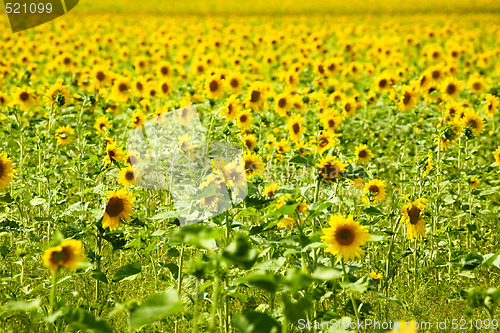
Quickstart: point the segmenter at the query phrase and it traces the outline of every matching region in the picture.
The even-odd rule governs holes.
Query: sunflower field
[[[234,332],[257,333],[318,332],[496,332],[500,330],[500,84],[500,3],[491,0],[378,2],[372,1],[231,1],[85,1],[52,22],[13,34],[4,14],[0,27],[0,332]],[[193,202],[204,215],[195,223],[184,223],[175,200],[177,194],[172,187],[149,188],[143,185],[144,170],[137,166],[155,154],[150,146],[142,151],[130,148],[130,132],[145,134],[145,127],[167,118],[199,121],[202,134],[194,135],[180,125],[172,130],[177,135],[164,140],[187,162],[177,163],[183,177],[190,177],[195,148],[229,142],[241,150],[241,165],[211,158],[210,175],[197,181],[204,194]],[[223,193],[233,194],[239,185],[246,189],[240,200],[228,205]]]

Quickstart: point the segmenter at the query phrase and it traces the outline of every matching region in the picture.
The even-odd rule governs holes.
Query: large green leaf
[[[140,262],[133,262],[135,263],[128,264],[121,267],[118,270],[114,275],[112,279],[113,282],[118,282],[124,280],[132,280],[140,273],[142,268]]]
[[[130,326],[133,330],[143,326],[152,324],[161,318],[181,312],[183,308],[176,290],[170,290],[166,292],[154,295],[132,311],[130,318]]]
[[[71,328],[75,330],[82,330],[87,332],[98,333],[113,333],[113,328],[106,321],[97,317],[93,314],[85,310],[81,309],[73,309],[67,313],[65,317],[66,321]]]
[[[40,299],[35,299],[31,301],[17,301],[11,302],[4,304],[1,308],[2,311],[28,311],[35,310],[39,308],[41,303]]]
[[[277,321],[267,314],[254,311],[246,311],[239,315],[233,318],[233,324],[236,329],[240,332],[245,333],[281,333],[281,327]]]

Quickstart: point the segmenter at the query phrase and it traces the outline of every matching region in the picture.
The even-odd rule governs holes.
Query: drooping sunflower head
[[[367,242],[368,242],[371,236],[367,230],[367,227],[362,225],[358,222],[353,220],[352,214],[345,218],[340,215],[335,215],[330,218],[329,223],[330,227],[322,229],[324,235],[320,237],[324,240],[323,244],[328,246],[324,251],[343,258],[346,262],[350,260],[354,260],[362,255],[364,251],[360,248]]]
[[[425,204],[429,201],[423,197],[412,202],[407,198],[405,198],[409,201],[408,204],[404,205],[401,210],[402,214],[402,222],[406,223],[407,233],[407,238],[411,240],[416,238],[425,236],[425,232],[424,228],[425,224],[424,216],[424,212]]]
[[[108,191],[108,196],[106,200],[106,206],[105,211],[103,216],[102,225],[103,229],[108,227],[112,230],[116,230],[119,225],[120,219],[130,221],[130,214],[133,214],[132,208],[132,204],[135,200],[131,192],[128,192],[126,188],[123,188],[119,190]]]
[[[65,125],[67,126],[60,127],[56,130],[56,134],[55,137],[60,145],[66,145],[70,143],[71,143],[72,139],[73,139],[71,135],[75,132],[74,131],[69,125]]]
[[[355,155],[358,160],[365,164],[369,162],[374,156],[368,148],[368,146],[366,145],[360,145],[355,148]]]
[[[14,176],[15,170],[13,165],[13,161],[8,158],[6,153],[0,153],[0,190],[6,188],[12,181]]]
[[[44,262],[45,266],[49,268],[53,275],[59,268],[64,267],[73,270],[77,268],[79,263],[83,261],[82,249],[82,245],[81,241],[73,239],[69,239],[62,242],[60,245],[47,249],[42,257]]]
[[[364,188],[364,192],[368,195],[370,200],[371,200],[375,203],[377,203],[381,201],[385,198],[386,194],[386,186],[384,181],[383,180],[373,179],[366,183]]]

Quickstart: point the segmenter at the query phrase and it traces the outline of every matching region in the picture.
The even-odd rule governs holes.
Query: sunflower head
[[[128,192],[126,188],[123,188],[119,190],[108,191],[108,196],[106,200],[106,206],[102,221],[102,225],[103,229],[110,228],[110,230],[114,230],[118,228],[120,219],[130,221],[130,214],[132,214],[132,204],[135,200],[131,192]]]
[[[14,175],[16,171],[13,166],[13,161],[8,158],[6,153],[0,153],[0,190],[5,188],[12,182]]]
[[[60,267],[64,267],[73,270],[77,268],[79,263],[83,261],[82,248],[82,243],[78,240],[70,239],[62,242],[60,245],[47,249],[42,257],[44,262],[45,266],[49,268],[53,275]]]
[[[360,145],[355,148],[355,155],[358,160],[365,164],[369,162],[374,156],[368,148],[368,146],[366,145]]]
[[[427,199],[423,198],[418,199],[413,202],[410,201],[409,198],[405,197],[408,200],[408,204],[404,205],[401,210],[402,214],[402,222],[406,223],[407,231],[407,238],[410,240],[420,237],[420,238],[425,236],[425,232],[424,228],[425,224],[424,215],[424,211],[425,205],[428,201]]]
[[[386,186],[384,181],[383,180],[373,179],[375,180],[371,180],[365,184],[364,191],[368,196],[370,200],[371,200],[375,203],[377,203],[381,201],[385,198],[386,194]]]
[[[353,220],[352,214],[345,218],[340,215],[335,215],[330,218],[329,225],[331,227],[322,229],[324,235],[320,237],[324,240],[323,244],[328,246],[325,251],[341,257],[346,261],[353,260],[363,254],[361,246],[368,242],[371,236],[367,230],[367,227],[359,224],[359,222]]]

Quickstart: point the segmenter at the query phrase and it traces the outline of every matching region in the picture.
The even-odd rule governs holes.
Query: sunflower
[[[500,167],[500,148],[497,149],[497,150],[493,152],[494,157],[497,165],[498,166]],[[1,177],[0,179],[1,181]]]
[[[125,153],[125,165],[133,166],[136,164],[140,163],[141,159],[140,157],[140,153],[134,150],[131,150]]]
[[[342,114],[348,117],[351,117],[355,115],[357,108],[357,102],[352,98],[348,98],[350,99],[345,100],[341,105]]]
[[[131,186],[132,185],[137,186],[136,180],[138,177],[138,172],[137,170],[132,168],[132,166],[128,166],[126,167],[121,169],[120,172],[118,180],[119,183],[127,187]]]
[[[337,136],[334,134],[330,132],[326,132],[319,135],[316,140],[317,145],[316,143],[318,153],[321,154],[326,151],[335,146],[337,142]]]
[[[224,106],[221,111],[221,113],[225,116],[228,121],[231,121],[236,119],[240,111],[240,102],[237,97],[237,95],[231,95],[226,101],[225,105]]]
[[[45,266],[49,268],[52,274],[56,273],[60,267],[63,267],[74,270],[77,268],[79,263],[83,261],[82,248],[82,242],[78,240],[73,239],[69,239],[60,243],[60,245],[47,249],[42,257]]]
[[[8,95],[2,92],[0,92],[0,107],[4,107],[8,105],[9,101],[9,99]]]
[[[247,92],[247,96],[245,100],[245,105],[250,108],[257,110],[261,107],[263,103],[265,98],[264,85],[260,83],[256,82],[257,83],[254,83],[249,87]]]
[[[34,105],[36,101],[35,92],[32,88],[23,88],[19,87],[14,91],[13,95],[14,97],[13,101],[14,105],[20,105],[21,108],[25,110],[29,109]]]
[[[0,190],[5,188],[12,182],[14,175],[16,171],[13,166],[13,161],[8,158],[6,153],[0,153]]]
[[[473,135],[477,137],[478,136],[483,132],[485,124],[484,123],[484,118],[479,116],[475,111],[471,110],[467,110],[465,113],[464,117],[461,119],[460,123],[464,128],[468,128],[472,131]]]
[[[368,194],[371,200],[375,203],[381,202],[385,198],[386,194],[386,186],[384,181],[383,180],[373,179],[366,183],[364,189],[364,193]]]
[[[224,87],[220,75],[212,75],[205,83],[205,87],[207,94],[209,97],[217,99],[217,98],[221,97],[224,92]]]
[[[56,133],[55,137],[60,145],[68,145],[74,139],[70,136],[74,133],[74,131],[69,125],[65,125],[67,126],[59,127],[56,131]]]
[[[157,73],[159,77],[165,78],[171,75],[173,71],[171,66],[168,62],[164,61],[161,61],[157,66],[157,68],[156,73]]]
[[[222,170],[227,184],[233,188],[233,190],[238,187],[246,185],[247,180],[245,174],[246,174],[244,168],[243,163],[240,163],[240,159],[232,161],[231,163],[225,165]]]
[[[192,137],[187,134],[185,134],[179,137],[179,149],[184,152],[186,152],[194,148],[193,147],[191,144],[192,142]]]
[[[339,179],[343,177],[343,173],[345,172],[345,168],[348,164],[336,158],[330,157],[332,156],[323,157],[316,166],[319,168],[319,172],[325,182],[331,182],[335,179]]]
[[[288,117],[289,115],[289,111],[292,106],[291,95],[290,97],[288,93],[281,93],[274,98],[275,102],[274,106],[275,110],[278,114],[279,115],[283,117]]]
[[[500,103],[499,99],[495,96],[491,94],[487,94],[484,108],[486,115],[488,118],[492,118],[496,113],[500,104]]]
[[[123,188],[119,190],[108,191],[108,196],[106,200],[106,208],[103,217],[102,221],[102,225],[103,229],[109,228],[111,231],[117,229],[121,218],[125,220],[130,221],[130,214],[133,214],[132,208],[132,204],[135,200],[131,192],[128,192],[126,188]]]
[[[136,96],[141,97],[146,97],[146,90],[145,92],[146,85],[145,78],[141,77],[138,77],[134,79],[131,84],[132,88],[135,93]]]
[[[418,94],[414,89],[413,87],[405,86],[402,90],[398,105],[399,109],[403,111],[407,111],[414,108],[418,101]]]
[[[92,70],[91,77],[93,81],[97,88],[98,88],[102,87],[111,82],[112,78],[111,74],[105,67],[101,66],[97,66]]]
[[[468,81],[468,87],[471,91],[477,93],[475,94],[480,94],[484,91],[488,89],[488,87],[486,83],[484,78],[477,74],[471,76]]]
[[[281,219],[280,220],[277,225],[280,228],[287,228],[291,230],[293,230],[295,223],[294,219],[289,217],[285,217]]]
[[[380,92],[386,92],[390,89],[393,84],[393,80],[390,76],[386,74],[381,74],[383,75],[379,76],[375,82],[375,89],[379,91]]]
[[[166,97],[170,95],[172,92],[172,86],[171,82],[167,80],[162,80],[159,85],[160,91],[161,94]]]
[[[459,95],[461,87],[461,83],[456,79],[452,77],[449,77],[443,82],[442,87],[442,92],[445,97],[452,100],[457,99]]]
[[[107,154],[104,160],[105,164],[106,167],[110,165],[112,161],[123,161],[125,158],[125,154],[120,146],[118,148],[116,143],[111,143],[113,144],[108,144],[106,147],[106,154]]]
[[[271,198],[275,196],[276,195],[276,191],[281,187],[275,183],[271,183],[264,188],[263,195],[267,198]]]
[[[228,86],[233,93],[238,93],[241,89],[243,85],[244,80],[242,74],[238,72],[234,72],[236,73],[230,73],[225,79],[226,82]]]
[[[253,118],[249,110],[243,110],[239,112],[236,119],[237,119],[237,125],[238,127],[243,129],[248,128],[251,126]]]
[[[256,146],[257,146],[257,142],[254,134],[244,134],[240,137],[243,142],[245,146],[249,151],[253,151]]]
[[[474,189],[478,187],[480,183],[480,180],[478,178],[474,178],[469,180],[469,187],[470,189]]]
[[[327,112],[323,113],[320,117],[320,120],[323,125],[323,127],[329,131],[334,132],[338,129],[340,125],[342,120],[342,116],[336,111],[330,111],[332,112]]]
[[[65,86],[62,79],[58,79],[55,84],[48,89],[45,95],[45,101],[50,105],[55,102],[61,107],[65,105],[69,104],[71,96],[68,87]]]
[[[277,153],[279,154],[283,154],[289,152],[290,150],[289,142],[285,139],[281,139],[278,143],[277,141],[275,148]]]
[[[362,162],[364,164],[368,163],[374,156],[368,148],[368,146],[366,145],[361,145],[356,147],[355,148],[355,154],[356,158]]]
[[[249,177],[255,174],[260,174],[263,172],[264,168],[264,164],[261,157],[257,154],[249,152],[246,152],[243,157],[245,167],[245,171],[247,175]]]
[[[290,136],[293,142],[299,142],[301,138],[301,136],[305,131],[306,129],[304,125],[304,121],[301,115],[297,114],[290,118],[286,127],[288,130],[290,134]]]
[[[362,225],[358,222],[353,220],[353,216],[349,215],[346,219],[339,214],[330,217],[329,223],[330,227],[321,229],[324,235],[320,238],[324,240],[323,245],[329,246],[324,251],[340,257],[345,261],[354,260],[365,252],[360,248],[367,242],[368,242],[371,236],[367,230],[367,227]]]
[[[124,77],[121,77],[115,81],[113,85],[112,94],[112,98],[119,101],[124,102],[125,102],[129,99],[130,95],[131,85],[128,79]]]
[[[409,203],[403,206],[401,210],[402,214],[402,218],[401,222],[406,223],[407,229],[407,238],[410,240],[414,239],[418,237],[425,237],[425,232],[424,228],[425,224],[424,215],[423,211],[428,200],[424,198],[417,199],[413,202],[407,197],[405,197]]]
[[[112,124],[110,120],[109,120],[107,116],[101,116],[99,117],[98,117],[94,125],[94,127],[97,131],[99,133],[103,134],[108,130],[112,128]]]
[[[434,164],[432,161],[432,157],[430,156],[429,156],[426,161],[422,168],[423,170],[422,176],[423,178],[427,177],[429,173],[433,168]]]
[[[132,126],[132,127],[137,128],[144,124],[147,120],[146,116],[142,111],[138,110],[132,113],[132,117],[130,122]]]

